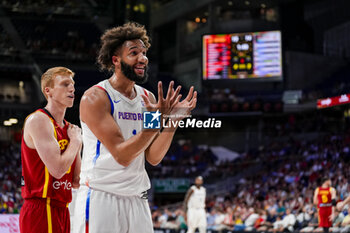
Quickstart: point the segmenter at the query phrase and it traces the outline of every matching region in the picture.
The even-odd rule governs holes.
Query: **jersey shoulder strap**
[[[114,105],[112,100],[107,90],[103,87],[99,85],[93,85],[98,88],[99,88],[104,91],[105,91],[105,92],[107,95],[109,99],[111,108],[111,115],[113,115],[114,111]]]

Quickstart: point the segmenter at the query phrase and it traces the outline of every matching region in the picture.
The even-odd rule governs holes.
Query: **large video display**
[[[282,59],[281,36],[281,31],[267,31],[263,32],[258,32],[240,33],[226,34],[204,35],[203,38],[203,80],[228,79],[234,79],[269,78],[273,77],[278,78],[282,78]]]

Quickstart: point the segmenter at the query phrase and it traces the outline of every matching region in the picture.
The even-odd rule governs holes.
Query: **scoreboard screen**
[[[282,60],[281,37],[281,31],[267,31],[263,32],[238,33],[230,34],[203,35],[203,80],[229,79],[244,79],[259,78],[282,77]]]

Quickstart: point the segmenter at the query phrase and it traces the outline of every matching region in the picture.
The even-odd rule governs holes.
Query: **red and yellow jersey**
[[[37,151],[28,147],[25,142],[22,136],[21,152],[22,166],[22,196],[24,199],[33,198],[48,198],[67,203],[72,201],[72,187],[73,177],[76,160],[73,163],[67,172],[61,179],[57,179],[52,176],[39,156]],[[36,110],[42,112],[48,116],[53,124],[55,136],[60,147],[61,155],[65,150],[69,143],[69,138],[67,132],[69,124],[68,122],[64,120],[65,125],[62,129],[49,113],[42,109]]]
[[[332,200],[331,187],[327,188],[325,188],[319,187],[317,190],[317,196],[318,204],[318,208],[331,207],[332,205]]]

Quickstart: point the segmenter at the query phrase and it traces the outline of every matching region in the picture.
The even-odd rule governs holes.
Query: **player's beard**
[[[121,62],[121,70],[125,77],[126,77],[130,80],[135,82],[137,84],[143,84],[147,82],[148,80],[148,67],[146,64],[145,69],[145,71],[143,76],[140,76],[135,73],[133,66],[131,66],[122,61]]]

